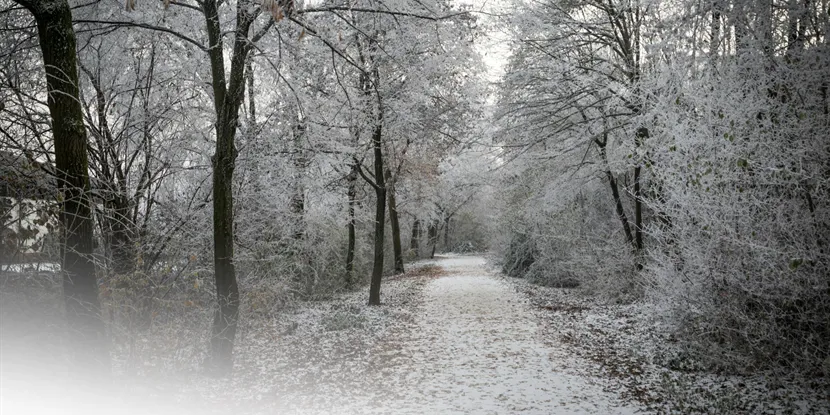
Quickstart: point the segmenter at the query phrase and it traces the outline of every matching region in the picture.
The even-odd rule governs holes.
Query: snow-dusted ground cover
[[[208,397],[218,407],[226,407],[230,400],[234,411],[245,413],[344,414],[380,413],[387,414],[464,413],[488,414],[519,413],[537,414],[635,413],[635,408],[621,404],[616,393],[607,391],[610,384],[601,378],[587,376],[579,367],[586,361],[568,354],[563,347],[545,341],[538,317],[529,301],[487,270],[481,257],[448,257],[436,260],[437,267],[428,263],[418,264],[427,267],[408,276],[386,280],[383,290],[384,305],[379,308],[366,307],[363,293],[351,293],[330,301],[307,304],[277,321],[270,335],[265,332],[253,333],[240,345],[236,378],[230,382],[201,380],[190,385],[183,395]]]
[[[528,413],[544,414],[707,413],[828,414],[830,410],[827,380],[772,376],[742,377],[699,373],[648,304],[607,305],[580,295],[577,291],[542,287],[502,276],[488,269],[482,257],[448,256],[417,264],[404,276],[387,278],[382,288],[382,307],[367,307],[365,290],[343,293],[329,300],[296,303],[271,315],[248,316],[238,339],[235,374],[232,379],[209,378],[199,369],[207,334],[205,323],[193,320],[189,338],[164,338],[160,329],[139,340],[145,350],[165,350],[155,361],[147,351],[137,356],[140,361],[124,366],[123,348],[114,355],[115,374],[113,381],[81,396],[83,413],[315,414]],[[26,310],[6,306],[24,294],[3,295],[0,395],[3,414],[68,412],[65,386],[74,384],[73,374],[61,368],[60,332],[47,335],[38,326],[21,327]],[[17,359],[25,351],[38,358],[36,362]],[[53,329],[61,326],[58,318],[50,317]],[[25,294],[35,299],[38,289]]]
[[[170,365],[128,376],[119,365],[113,382],[81,397],[83,413],[316,414],[414,414],[439,413],[616,414],[637,413],[637,405],[622,403],[615,382],[599,372],[590,374],[591,361],[575,355],[564,343],[552,341],[539,314],[545,313],[509,283],[486,270],[483,258],[451,256],[420,264],[406,275],[384,280],[382,307],[366,307],[364,290],[343,294],[329,300],[297,304],[271,318],[248,322],[238,342],[235,376],[231,379],[213,379],[196,370],[175,370]],[[60,382],[72,382],[72,373],[63,373],[51,362],[52,367],[29,373],[22,381],[26,368],[18,365],[12,373],[6,370],[3,379],[7,413],[50,413],[59,408],[67,413]],[[43,376],[48,376],[54,389],[48,389]],[[165,342],[170,339],[151,339],[145,341]],[[201,339],[189,339],[191,344],[201,343]],[[14,384],[7,383],[11,376],[16,378]]]
[[[792,374],[771,373],[746,376],[707,373],[683,351],[682,347],[671,334],[671,329],[659,317],[659,310],[645,302],[630,304],[609,304],[580,295],[578,291],[537,286],[524,280],[504,277],[543,314],[546,336],[551,344],[566,345],[568,352],[590,360],[593,364],[585,367],[593,374],[611,379],[624,390],[623,395],[627,400],[639,402],[658,413],[683,414],[830,414],[830,382],[826,379],[804,379]]]

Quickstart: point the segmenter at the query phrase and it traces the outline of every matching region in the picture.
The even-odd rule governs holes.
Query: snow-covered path
[[[446,257],[437,262],[445,271],[445,275],[428,283],[424,290],[423,302],[408,330],[389,345],[380,383],[385,384],[387,403],[379,405],[391,413],[451,413],[502,414],[508,413],[549,414],[595,413],[602,414],[635,413],[634,409],[620,406],[613,393],[604,391],[601,385],[586,377],[565,373],[573,372],[575,361],[567,356],[562,348],[554,349],[541,339],[539,322],[529,303],[508,284],[488,273],[482,257]]]
[[[560,350],[554,350],[540,338],[538,319],[527,301],[514,291],[511,286],[491,275],[485,268],[484,259],[477,257],[448,257],[437,262],[446,272],[445,276],[431,281],[425,288],[423,305],[416,316],[414,328],[397,342],[401,365],[392,360],[387,370],[409,372],[396,387],[405,389],[406,398],[389,408],[396,412],[421,413],[474,413],[478,414],[529,413],[545,414],[562,413],[633,413],[633,409],[618,407],[614,397],[588,378],[564,373],[565,365],[572,369],[574,362]]]
[[[511,284],[488,271],[483,257],[451,256],[438,259],[435,263],[444,271],[423,286],[419,301],[405,306],[391,302],[383,305],[400,311],[391,331],[359,353],[345,353],[326,362],[317,361],[301,363],[300,371],[309,371],[307,365],[314,367],[314,381],[304,388],[280,390],[274,394],[280,413],[313,414],[514,414],[630,414],[638,411],[621,403],[607,381],[589,377],[586,362],[569,355],[564,346],[545,338],[541,319],[527,299],[516,291]]]

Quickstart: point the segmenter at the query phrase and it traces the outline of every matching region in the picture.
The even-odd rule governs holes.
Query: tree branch
[[[357,158],[354,158],[355,166],[360,176],[376,190],[380,190],[381,189],[379,185],[373,180],[366,175],[362,168],[362,165]]]
[[[119,27],[133,27],[156,31],[166,33],[176,37],[199,48],[202,52],[207,52],[207,48],[202,44],[194,39],[168,28],[148,24],[144,23],[124,21],[112,21],[98,20],[80,19],[78,20],[74,20],[73,23],[84,24],[93,24],[105,26]]]
[[[321,13],[339,11],[345,11],[361,13],[365,13],[384,14],[394,16],[406,17],[434,21],[446,20],[455,17],[468,15],[471,13],[466,11],[440,16],[431,16],[408,12],[401,12],[388,10],[384,10],[361,8],[356,8],[344,6],[331,6],[329,7],[314,7],[296,11],[296,15],[315,13]]]

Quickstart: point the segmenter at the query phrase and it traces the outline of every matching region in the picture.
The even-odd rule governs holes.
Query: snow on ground
[[[390,373],[409,373],[396,387],[406,397],[399,401],[393,400],[387,405],[391,413],[472,413],[481,414],[526,413],[531,414],[634,413],[634,409],[622,407],[614,393],[605,392],[600,379],[565,373],[564,368],[573,366],[574,360],[543,342],[537,318],[528,301],[515,293],[510,286],[495,278],[484,269],[484,259],[475,257],[451,257],[437,262],[448,274],[432,281],[425,288],[423,306],[416,314],[414,327],[398,339],[399,359],[391,362]]]
[[[44,263],[36,262],[34,263],[26,263],[4,264],[0,264],[0,271],[5,272],[58,272],[60,269],[60,264],[56,263]]]
[[[580,295],[579,291],[537,286],[520,279],[502,277],[504,281],[530,301],[543,318],[545,336],[552,345],[565,345],[569,354],[579,356],[592,363],[579,365],[582,370],[610,380],[620,388],[625,399],[638,401],[651,410],[663,414],[830,414],[830,379],[803,379],[796,374],[764,373],[747,376],[706,373],[687,355],[672,334],[672,328],[666,325],[652,306],[643,302],[628,304],[610,304]]]
[[[176,390],[181,403],[205,413],[318,414],[496,414],[515,413],[538,414],[634,414],[637,408],[623,404],[605,379],[584,374],[587,361],[569,354],[564,346],[546,342],[535,307],[507,283],[488,271],[481,257],[451,256],[418,263],[422,270],[384,280],[381,308],[365,306],[365,292],[349,293],[329,301],[306,303],[291,312],[283,313],[266,328],[259,324],[240,341],[235,378],[227,381],[204,379],[180,379],[163,388]]]
[[[34,304],[59,304],[59,291],[47,296],[37,288],[0,295],[0,413],[9,414],[69,413],[64,399],[78,393],[88,401],[77,413],[230,414],[410,414],[437,413],[616,414],[639,413],[684,414],[830,414],[830,388],[826,379],[803,379],[778,375],[732,376],[698,372],[647,303],[605,304],[571,290],[540,287],[487,270],[484,259],[472,256],[444,256],[415,264],[406,275],[383,279],[381,307],[367,307],[365,288],[326,300],[295,303],[270,315],[244,315],[237,343],[234,377],[230,379],[209,378],[200,369],[207,343],[209,313],[199,322],[191,316],[135,339],[142,353],[129,356],[121,348],[114,353],[115,372],[112,384],[78,388],[72,374],[61,368],[62,350],[60,312],[52,316],[47,308],[25,309],[13,301],[28,298]],[[29,325],[23,315],[43,313],[44,327]]]
[[[343,414],[372,413],[394,414],[457,413],[495,414],[512,413],[542,414],[635,413],[634,408],[622,406],[614,392],[605,392],[601,379],[578,374],[572,369],[578,360],[543,342],[537,318],[528,301],[513,291],[512,287],[486,271],[484,259],[477,257],[447,257],[435,262],[443,271],[441,276],[421,281],[417,295],[409,281],[409,295],[390,296],[390,290],[402,291],[403,280],[386,282],[383,293],[387,321],[377,323],[387,327],[371,334],[363,329],[354,330],[334,341],[319,338],[316,343],[293,347],[309,353],[288,358],[294,362],[288,379],[279,357],[261,376],[271,371],[271,381],[282,384],[258,397],[262,414],[278,408],[281,413],[320,413]],[[304,344],[315,337],[306,333],[297,338]]]
[[[84,413],[308,414],[506,414],[618,414],[639,413],[637,407],[620,402],[620,389],[604,375],[590,375],[591,360],[576,356],[565,343],[551,341],[539,308],[507,281],[488,271],[482,257],[448,256],[420,263],[406,275],[384,279],[381,307],[367,307],[365,290],[345,293],[330,300],[299,303],[272,316],[249,317],[243,324],[236,348],[236,365],[233,379],[214,379],[202,374],[191,352],[167,352],[183,356],[179,362],[152,361],[134,362],[127,366],[141,369],[129,374],[118,368],[113,383],[98,393],[93,405],[82,406]],[[14,409],[2,414],[47,413],[61,392],[58,382],[48,391],[33,383]],[[175,339],[175,344],[188,344],[190,349],[203,350],[205,339],[197,336],[204,330],[199,326],[192,339]],[[152,336],[140,342],[169,344],[172,340]],[[52,366],[28,378],[36,380],[56,367]],[[11,395],[20,391],[5,387],[6,405]],[[124,357],[116,355],[117,368],[123,367]]]

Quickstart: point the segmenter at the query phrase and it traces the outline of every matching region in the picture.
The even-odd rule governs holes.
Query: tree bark
[[[636,249],[633,236],[630,227],[619,192],[616,180],[610,169],[608,161],[606,149],[607,141],[602,141],[596,140],[595,142],[599,149],[601,157],[605,165],[605,174],[608,179],[615,205],[617,215],[622,225],[626,239],[630,246]]]
[[[394,258],[394,270],[395,274],[399,274],[404,273],[404,265],[401,240],[399,218],[396,205],[394,178],[391,177],[391,172],[388,168],[386,172],[388,187],[387,194],[389,207],[390,223],[392,233],[392,237]]]
[[[246,58],[252,46],[248,37],[250,27],[256,16],[249,2],[240,0],[237,4],[233,51],[231,59],[231,70],[226,84],[222,41],[217,0],[205,0],[202,5],[206,20],[214,97],[214,103],[217,117],[216,130],[216,151],[213,157],[213,206],[215,283],[218,306],[214,314],[208,367],[218,375],[229,375],[233,366],[233,346],[238,323],[239,305],[239,292],[234,263],[233,210],[232,184],[236,157],[235,138],[240,109],[244,96],[245,81],[244,72]]]
[[[634,188],[635,210],[635,234],[636,260],[636,265],[638,270],[642,270],[643,266],[642,260],[643,248],[643,240],[642,197],[641,174],[642,165],[639,161],[634,170]],[[644,139],[648,137],[649,133],[648,129],[644,127],[640,127],[637,131],[636,143],[638,148]]]
[[[61,215],[61,267],[69,337],[70,357],[80,376],[108,376],[110,368],[108,344],[105,327],[101,314],[93,255],[93,224],[89,198],[87,139],[79,97],[79,80],[77,68],[76,40],[72,22],[71,10],[66,0],[50,0],[33,1],[17,0],[32,13],[36,21],[45,70],[48,92],[47,104],[51,115],[57,178],[60,191]]]
[[[444,252],[450,252],[450,229],[451,215],[447,215],[445,218],[444,223]]]
[[[382,148],[382,113],[379,113],[378,120],[373,133],[374,161],[374,171],[376,183],[375,188],[377,202],[376,206],[375,225],[374,255],[373,268],[371,280],[369,300],[369,305],[380,305],[380,289],[383,270],[384,254],[384,234],[386,202],[386,191],[384,175]]]
[[[80,65],[80,69],[86,74],[95,92],[95,123],[90,128],[98,148],[92,154],[91,168],[97,173],[99,186],[97,200],[102,206],[99,224],[112,270],[117,274],[124,275],[132,273],[135,268],[135,255],[134,242],[137,231],[132,214],[133,207],[128,194],[127,183],[128,172],[124,170],[127,163],[122,162],[118,149],[118,142],[114,137],[107,118],[107,96],[101,84],[100,76]]]
[[[434,258],[435,252],[438,239],[438,220],[433,220],[428,227],[428,242],[431,247],[430,259]]]
[[[305,194],[302,179],[307,164],[302,146],[302,140],[304,137],[306,128],[302,120],[298,120],[296,125],[293,130],[293,141],[294,151],[293,162],[295,170],[295,176],[292,185],[292,195],[290,203],[290,207],[293,217],[294,227],[293,238],[298,241],[303,239],[305,235],[304,217],[305,205]]]
[[[347,194],[348,200],[348,243],[346,259],[346,270],[345,281],[347,288],[351,288],[354,283],[354,263],[356,238],[355,221],[355,204],[357,181],[357,166],[353,165],[350,173],[347,178],[348,182]]]
[[[421,231],[420,226],[421,223],[419,219],[416,218],[413,223],[412,232],[410,243],[410,248],[415,254],[416,258],[420,256],[419,249],[420,236]]]
[[[254,75],[252,62],[253,60],[249,53],[246,60],[246,67],[245,71],[248,96],[248,110],[249,124],[248,128],[256,128],[256,109],[254,85]]]
[[[710,29],[710,39],[709,46],[710,64],[714,66],[719,55],[719,49],[721,38],[721,29],[722,25],[721,18],[722,9],[721,0],[714,0],[712,4],[712,17]]]
[[[360,61],[363,65],[372,69],[368,71],[361,72],[359,79],[360,89],[368,99],[374,94],[376,102],[375,123],[372,135],[372,142],[374,162],[374,181],[365,176],[360,165],[356,164],[359,174],[375,189],[376,197],[376,203],[373,268],[371,279],[368,305],[380,305],[380,290],[383,271],[384,253],[384,236],[386,201],[386,185],[384,176],[385,172],[382,147],[382,139],[384,112],[380,94],[377,89],[380,79],[378,69],[373,67],[373,63],[363,52],[362,44],[359,48]],[[372,46],[377,46],[372,40]]]
[[[132,273],[135,269],[136,259],[135,241],[137,234],[136,227],[130,214],[134,208],[123,194],[116,194],[114,199],[106,203],[108,214],[105,220],[107,224],[108,236],[108,242],[112,257],[112,261],[113,269],[116,274],[125,275]]]

